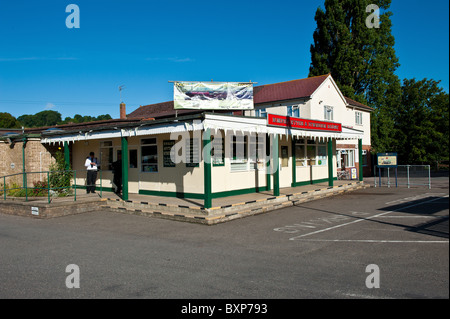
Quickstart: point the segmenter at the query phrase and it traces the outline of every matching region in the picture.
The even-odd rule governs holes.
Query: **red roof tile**
[[[259,104],[278,101],[295,99],[302,98],[306,98],[310,97],[329,75],[325,75],[279,83],[265,85],[254,87],[254,104]]]

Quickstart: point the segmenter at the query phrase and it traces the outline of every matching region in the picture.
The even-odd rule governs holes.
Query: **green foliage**
[[[394,114],[396,149],[398,151],[400,162],[409,164],[438,163],[449,159],[449,94],[444,92],[437,81],[424,79],[420,81],[413,79],[405,79],[403,82],[401,103]]]
[[[401,96],[401,84],[395,72],[400,65],[394,49],[395,40],[391,32],[392,24],[390,18],[392,13],[388,11],[391,1],[385,0],[376,2],[381,11],[380,18],[380,28],[367,28],[366,23],[367,14],[366,7],[374,1],[371,0],[325,0],[325,11],[319,8],[315,16],[317,27],[313,35],[314,43],[311,47],[311,63],[309,76],[313,76],[331,73],[342,92],[346,96],[376,109],[372,114],[372,146],[376,152],[382,152],[391,151],[394,143],[393,135],[394,125],[391,113],[398,107]]]
[[[21,126],[21,125],[17,119],[9,113],[4,112],[0,112],[0,128],[20,128]]]
[[[54,126],[62,121],[60,112],[49,110],[45,110],[47,111],[42,111],[33,115],[28,115],[28,114],[20,116],[17,120],[21,123],[28,128],[37,127]]]
[[[55,153],[56,162],[50,165],[49,184],[51,189],[58,193],[59,196],[63,195],[70,194],[71,181],[73,177],[73,173],[71,170],[67,171],[65,169],[65,163],[64,156],[63,152],[59,151]]]
[[[60,124],[78,123],[82,123],[95,121],[108,120],[113,118],[108,114],[102,115],[100,115],[96,117],[88,116],[82,116],[78,114],[77,114],[73,117],[75,118],[66,117]]]

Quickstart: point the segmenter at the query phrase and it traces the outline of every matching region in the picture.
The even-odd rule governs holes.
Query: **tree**
[[[18,120],[13,116],[9,113],[4,112],[0,112],[0,128],[20,128],[21,126]]]
[[[40,112],[33,115],[23,115],[18,118],[18,121],[22,123],[25,127],[36,127],[53,126],[61,122],[61,115],[59,112],[50,110],[46,110]]]
[[[440,161],[449,159],[449,94],[444,92],[437,81],[425,79],[418,81],[414,79],[405,79],[403,82],[401,103],[394,115],[396,148],[398,150],[400,162],[407,164],[424,164],[439,163]]]
[[[394,124],[391,113],[398,107],[401,95],[401,84],[395,72],[399,65],[394,48],[395,41],[391,31],[392,24],[390,20],[391,12],[387,11],[390,6],[391,0],[382,0],[377,3],[381,11],[379,28],[367,28],[366,21],[369,14],[365,8],[374,1],[370,0],[325,0],[325,11],[320,8],[316,11],[315,19],[317,27],[313,35],[314,43],[311,47],[311,63],[309,76],[313,76],[331,73],[344,95],[374,108],[375,110],[372,115],[372,146],[376,152],[391,151],[394,144],[393,132]]]

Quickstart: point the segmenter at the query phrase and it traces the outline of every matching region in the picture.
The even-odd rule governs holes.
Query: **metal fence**
[[[405,186],[409,188],[417,186],[425,186],[431,189],[431,169],[430,165],[400,165],[396,167],[390,168],[375,166],[374,173],[375,171],[375,176],[374,181],[375,187],[381,187],[385,186],[390,187],[405,187]]]
[[[87,185],[86,178],[86,170],[67,170],[63,171],[24,172],[0,177],[0,198],[5,200],[12,197],[19,198],[24,198],[26,202],[31,198],[35,199],[38,198],[47,199],[48,203],[51,203],[52,199],[56,197],[72,197],[75,202],[77,199],[77,190],[84,189],[88,186],[95,186],[93,185]],[[102,197],[102,171],[98,170],[97,179],[95,185],[100,191],[99,196]],[[59,181],[66,179],[63,183]]]

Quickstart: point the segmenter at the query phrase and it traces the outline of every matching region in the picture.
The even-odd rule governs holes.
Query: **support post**
[[[273,195],[276,196],[280,196],[279,175],[279,148],[278,135],[274,133],[273,140],[272,163],[274,186]]]
[[[210,129],[206,129],[203,133],[203,154],[204,176],[204,208],[208,209],[212,207],[212,195],[211,160],[211,136]]]
[[[271,180],[270,167],[271,161],[270,156],[272,152],[270,150],[270,137],[267,133],[266,135],[266,191],[270,191],[271,189]]]
[[[363,156],[362,143],[362,139],[359,139],[358,141],[359,159],[359,181],[363,182]]]
[[[333,187],[334,185],[334,179],[333,160],[333,140],[330,138],[327,143],[328,163],[328,181],[329,187]]]
[[[296,162],[295,145],[296,139],[293,135],[292,137],[291,151],[292,157],[292,187],[295,187],[296,179]]]
[[[129,168],[128,161],[128,141],[127,137],[122,136],[121,140],[122,168],[122,185],[123,183],[122,190],[122,199],[126,201],[127,200],[129,199],[128,188],[128,166]]]
[[[65,169],[66,171],[70,170],[70,153],[69,146],[67,141],[65,141],[64,144],[64,151]]]

